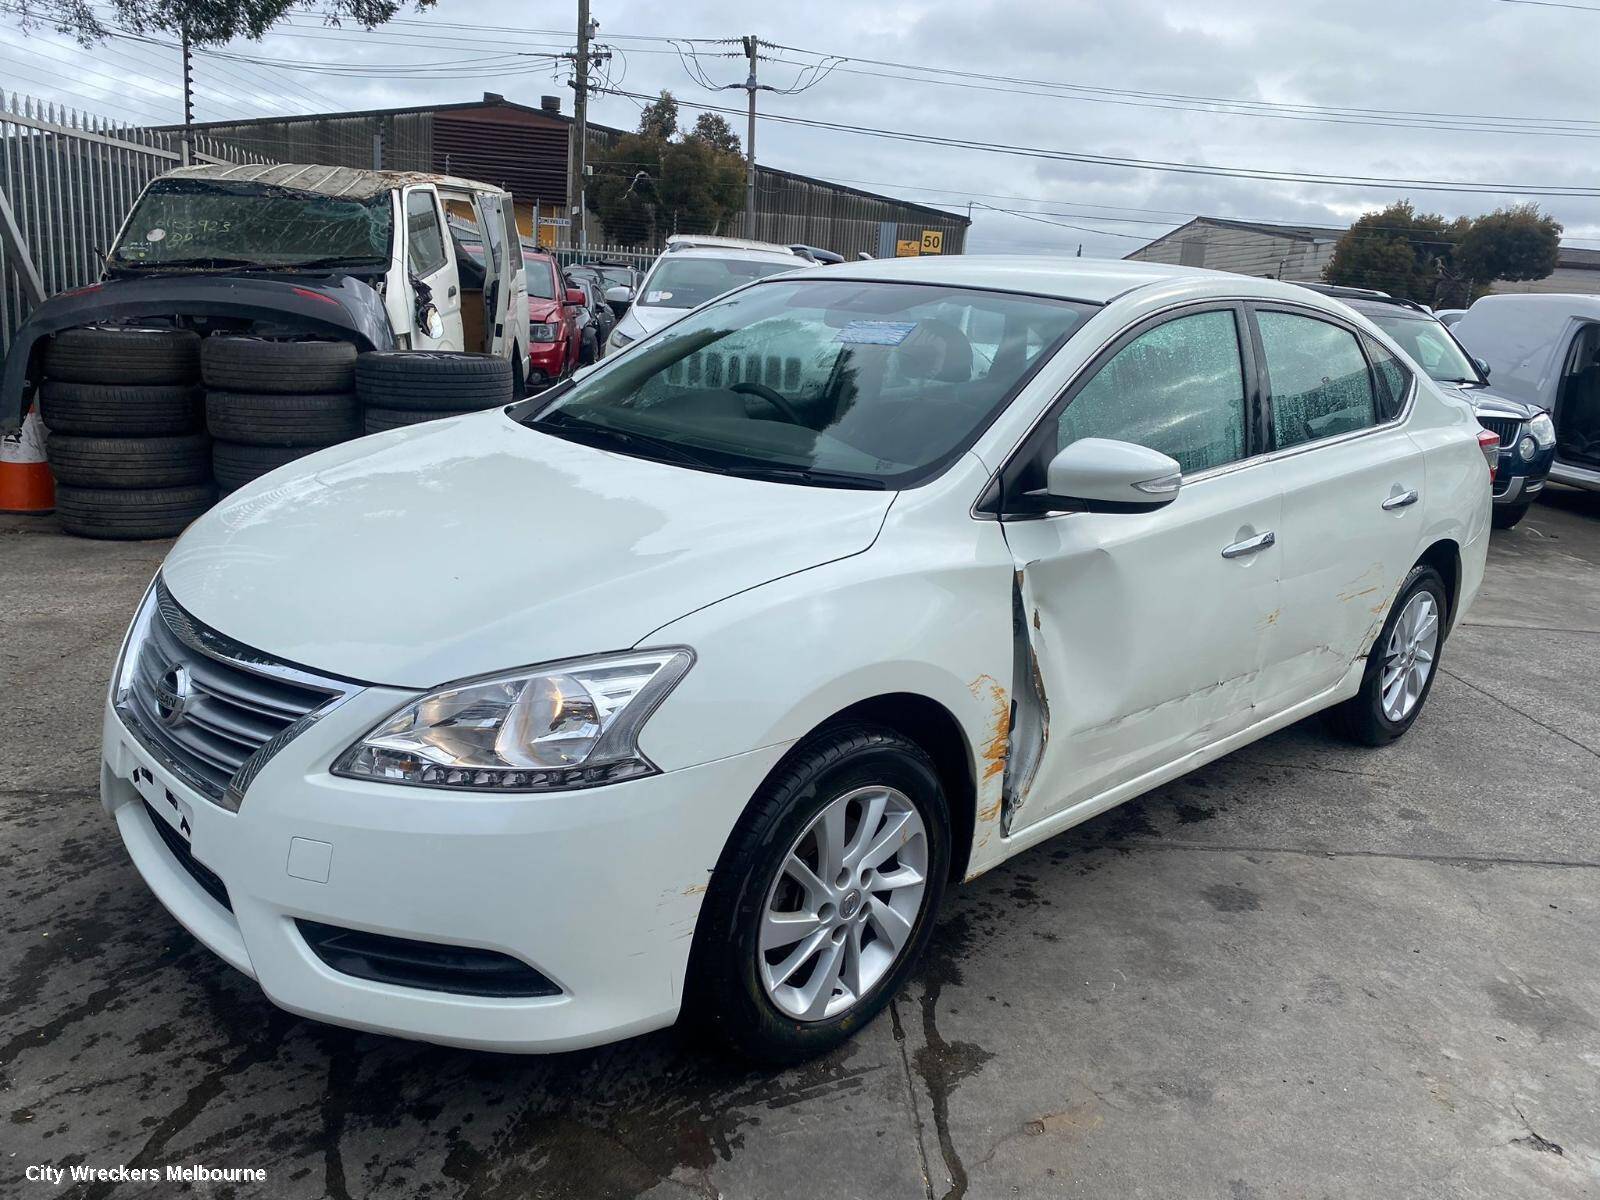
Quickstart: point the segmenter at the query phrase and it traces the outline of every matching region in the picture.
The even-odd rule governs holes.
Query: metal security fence
[[[621,263],[632,267],[643,274],[660,254],[659,248],[633,247],[591,243],[586,250],[561,248],[554,251],[559,263],[564,267],[588,263]]]
[[[182,133],[143,129],[18,94],[0,92],[0,348],[8,348],[14,332],[41,298],[94,282],[100,276],[102,258],[142,188],[154,177],[183,163]],[[192,159],[201,162],[268,162],[272,160],[196,134],[191,140]]]

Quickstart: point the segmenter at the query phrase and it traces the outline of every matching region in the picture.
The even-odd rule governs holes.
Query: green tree
[[[85,46],[102,40],[115,28],[141,33],[160,32],[179,37],[185,29],[195,45],[220,44],[240,36],[258,39],[289,14],[298,11],[312,11],[334,26],[347,21],[370,29],[392,19],[403,7],[397,0],[323,0],[314,6],[313,0],[110,0],[109,12],[99,11],[85,0],[16,0],[12,10],[21,16],[23,28],[44,24],[74,37]],[[433,7],[435,0],[415,0],[418,11]]]
[[[685,140],[703,143],[712,149],[739,156],[742,152],[740,140],[727,121],[720,113],[703,112],[697,118],[693,129],[685,136]]]
[[[1434,306],[1464,307],[1488,290],[1493,281],[1538,279],[1547,276],[1556,266],[1562,225],[1530,204],[1503,208],[1480,217],[1449,220],[1437,214],[1418,213],[1407,200],[1361,217],[1340,239],[1323,275],[1331,283],[1376,289]]]
[[[672,233],[715,233],[744,206],[744,164],[738,152],[739,143],[725,121],[699,119],[691,132],[680,136],[677,124],[677,102],[665,91],[642,111],[638,131],[615,139],[609,146],[589,155],[596,173],[586,190],[587,208],[601,220],[608,237],[627,244],[651,244]]]

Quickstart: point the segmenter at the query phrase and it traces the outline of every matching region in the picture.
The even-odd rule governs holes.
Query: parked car
[[[13,340],[0,384],[0,425],[19,422],[29,384],[39,381],[48,337],[65,329],[113,324],[279,337],[319,337],[350,342],[360,350],[470,350],[508,358],[517,377],[526,374],[528,337],[521,272],[505,272],[500,248],[514,231],[511,195],[498,187],[450,176],[308,165],[237,165],[224,163],[175,169],[153,180],[139,196],[107,254],[103,282],[53,297],[35,309]],[[446,214],[495,248],[487,265],[463,260],[446,231]]]
[[[583,297],[569,286],[559,265],[551,254],[524,245],[522,252],[529,298],[530,344],[530,384],[542,385],[564,378],[587,361],[583,356],[583,328],[588,320]]]
[[[1439,309],[1434,311],[1434,315],[1445,325],[1452,328],[1465,313],[1466,309]]]
[[[1495,389],[1500,395],[1548,410],[1554,426],[1555,452],[1549,479],[1572,486],[1600,491],[1600,295],[1527,294],[1486,296],[1475,302],[1453,330],[1464,346],[1492,366]]]
[[[613,302],[604,298],[608,290],[621,288],[630,299],[637,291],[642,276],[637,269],[625,263],[605,261],[601,260],[577,264],[568,268],[569,275],[575,278],[583,278],[592,283],[596,293],[612,311],[614,320],[620,318],[626,310],[628,301]]]
[[[1556,433],[1550,416],[1542,407],[1503,394],[1490,385],[1488,365],[1472,358],[1441,320],[1416,303],[1361,289],[1313,284],[1305,285],[1338,298],[1373,321],[1398,344],[1401,349],[1439,385],[1457,390],[1473,407],[1481,425],[1497,434],[1501,445],[1493,493],[1495,528],[1511,528],[1520,522],[1545,485],[1555,457]]]
[[[609,305],[605,302],[595,284],[584,278],[573,280],[569,277],[568,283],[584,295],[584,309],[592,318],[590,325],[594,333],[595,343],[585,362],[595,362],[604,351],[605,344],[616,324],[616,318]]]
[[[607,344],[607,350],[618,350],[660,329],[693,308],[746,283],[767,276],[817,265],[784,246],[740,239],[695,235],[672,235],[636,292],[618,285],[605,292],[606,299],[623,310]]]
[[[348,442],[240,489],[182,536],[141,604],[119,657],[105,710],[102,796],[142,877],[193,933],[294,1013],[373,1031],[501,1051],[555,1051],[605,1042],[692,1018],[750,1056],[781,1063],[836,1047],[889,1003],[918,963],[944,892],[1056,833],[1321,709],[1353,740],[1375,746],[1405,735],[1426,703],[1447,634],[1466,614],[1483,578],[1496,443],[1458,394],[1414,373],[1385,334],[1337,302],[1288,284],[1144,263],[954,257],[847,263],[763,280],[716,300],[545,398]],[[380,546],[428,547],[439,570],[374,570]]]
[[[568,286],[578,295],[582,297],[582,302],[574,305],[571,310],[575,326],[578,330],[580,350],[576,360],[576,366],[587,366],[598,359],[601,347],[598,322],[589,300],[589,296],[583,285],[568,281]]]

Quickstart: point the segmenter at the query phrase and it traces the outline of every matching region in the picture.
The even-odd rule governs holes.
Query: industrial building
[[[571,116],[562,112],[559,97],[545,96],[538,107],[515,103],[496,93],[484,93],[482,100],[462,103],[196,124],[192,131],[275,161],[452,173],[505,187],[515,196],[519,227],[532,237],[534,207],[540,211],[539,241],[550,246],[571,244],[566,204]],[[969,223],[967,216],[757,164],[757,212],[734,232],[780,243],[817,245],[851,257],[863,251],[876,256],[892,255],[900,242],[923,244],[927,232],[936,233],[944,254],[961,253]],[[596,150],[625,131],[591,123],[589,143]],[[610,241],[591,213],[589,226],[591,243]]]
[[[1198,217],[1130,253],[1125,258],[1151,262],[1186,265],[1293,282],[1319,282],[1344,229],[1336,227],[1288,225]],[[1542,280],[1494,282],[1490,293],[1600,293],[1600,250],[1562,245],[1555,270]]]

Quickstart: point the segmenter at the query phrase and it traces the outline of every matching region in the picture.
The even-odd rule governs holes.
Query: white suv
[[[706,305],[582,378],[515,406],[395,430],[317,452],[236,491],[183,534],[133,622],[104,711],[103,800],[144,879],[184,925],[287,1009],[340,1024],[463,1046],[543,1052],[597,1044],[694,1017],[752,1056],[785,1061],[834,1047],[888,1003],[923,952],[944,890],[1075,824],[1323,708],[1349,737],[1374,746],[1405,734],[1425,704],[1446,638],[1483,578],[1496,439],[1359,314],[1295,285],[1152,264],[953,257],[840,264],[756,283]]]
[[[672,235],[635,295],[627,288],[608,289],[605,299],[616,304],[630,304],[607,341],[607,352],[614,352],[652,333],[696,307],[745,284],[775,274],[817,265],[814,260],[778,244],[707,235]]]

